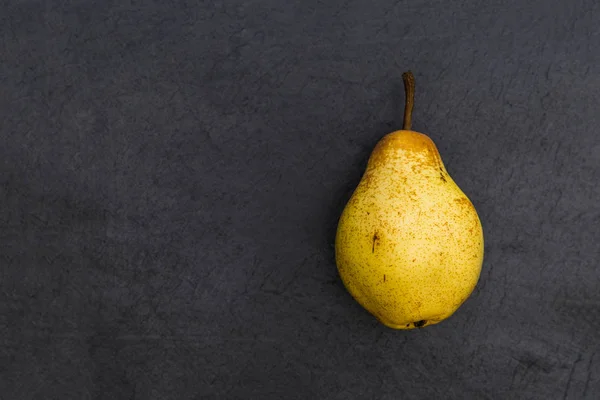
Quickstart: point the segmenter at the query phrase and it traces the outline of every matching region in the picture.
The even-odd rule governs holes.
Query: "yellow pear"
[[[389,133],[378,142],[370,156],[364,174],[340,217],[335,240],[335,254],[338,271],[346,288],[356,301],[387,327],[398,329],[420,328],[438,323],[450,317],[472,293],[479,279],[483,261],[484,241],[481,223],[473,204],[448,174],[435,144],[427,135],[411,130],[411,124],[415,87],[413,74],[409,71],[403,74],[406,97],[403,129]]]

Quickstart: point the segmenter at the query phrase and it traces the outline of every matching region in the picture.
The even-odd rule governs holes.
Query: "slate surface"
[[[0,9],[0,361],[1,399],[597,399],[600,395],[600,188],[600,3],[592,1],[328,1],[70,1],[4,1]],[[403,101],[401,72],[412,69],[418,81],[414,128],[432,136],[450,173],[477,206],[486,234],[486,253],[480,285],[457,314],[440,325],[401,333],[383,327],[353,301],[338,279],[333,256],[333,239],[339,213],[358,182],[371,149],[382,135],[401,126]]]

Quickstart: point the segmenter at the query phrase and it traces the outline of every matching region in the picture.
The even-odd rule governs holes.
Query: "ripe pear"
[[[356,301],[386,326],[395,329],[414,329],[436,324],[450,317],[472,293],[479,279],[483,261],[484,245],[482,225],[473,204],[448,173],[435,144],[427,135],[411,130],[411,123],[414,99],[414,75],[409,71],[403,74],[406,95],[403,129],[388,133],[376,145],[371,154],[363,175],[340,217],[335,240],[335,258],[339,274],[346,288]]]

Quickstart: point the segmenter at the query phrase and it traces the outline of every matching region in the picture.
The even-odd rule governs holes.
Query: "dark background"
[[[600,227],[600,3],[593,1],[365,1],[106,1],[4,1],[0,9],[0,272],[0,398],[12,400],[45,399],[592,399],[600,397]],[[343,288],[334,264],[333,243],[338,216],[359,180],[371,150],[382,135],[400,127],[404,102],[401,72],[413,69],[418,84],[413,128],[433,137],[451,175],[476,205],[485,231],[486,251],[480,284],[458,313],[439,325],[408,332],[386,329],[360,307]]]

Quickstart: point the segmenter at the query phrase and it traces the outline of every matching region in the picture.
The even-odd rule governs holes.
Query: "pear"
[[[436,324],[452,316],[471,294],[478,283],[483,262],[484,248],[483,229],[478,215],[472,203],[449,175],[434,142],[425,134],[411,130],[415,85],[412,71],[403,74],[406,97],[403,128],[383,136],[373,149],[361,179],[340,216],[335,239],[335,257],[338,271],[344,285],[353,298],[384,325],[394,329],[414,329]]]

